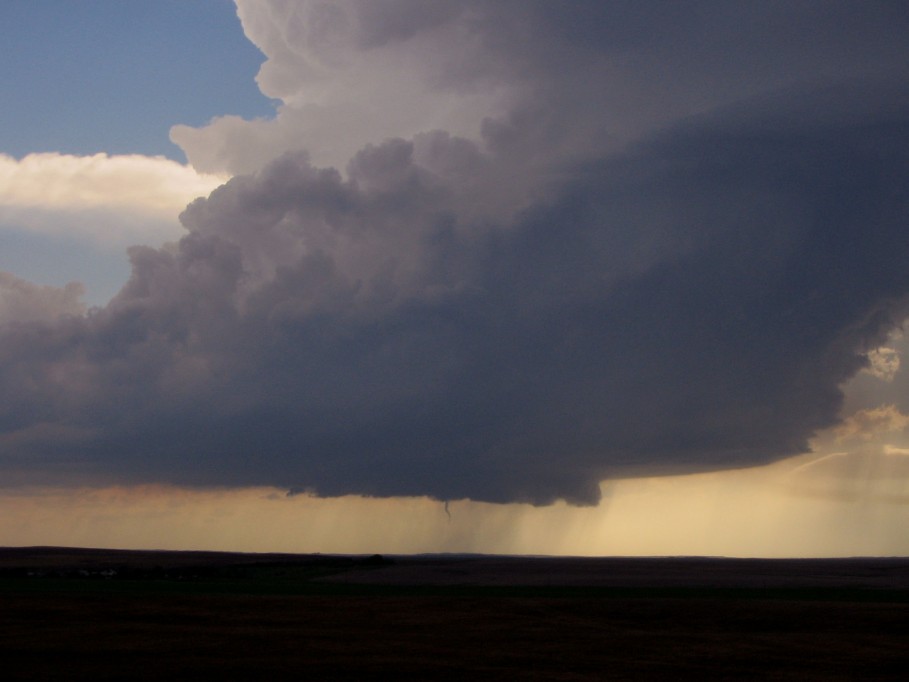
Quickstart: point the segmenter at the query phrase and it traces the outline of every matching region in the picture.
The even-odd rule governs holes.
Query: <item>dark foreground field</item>
[[[469,557],[340,557],[26,548],[0,550],[0,669],[4,679],[197,679],[214,675],[228,679],[479,679],[906,679],[909,674],[909,561],[903,559],[790,561],[699,559],[557,559]]]

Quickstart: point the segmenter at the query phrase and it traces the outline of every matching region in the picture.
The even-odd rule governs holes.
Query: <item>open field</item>
[[[391,673],[398,679],[663,679],[668,678],[905,679],[909,667],[909,561],[901,559],[782,561],[702,559],[553,559],[486,557],[350,557],[87,550],[28,548],[0,550],[0,654],[6,679],[188,679],[212,674],[232,680],[273,676],[318,679],[373,679]]]

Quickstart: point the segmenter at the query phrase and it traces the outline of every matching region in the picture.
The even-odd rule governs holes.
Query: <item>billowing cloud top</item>
[[[435,129],[476,139],[484,131],[529,158],[551,163],[558,153],[591,156],[615,148],[681,118],[773,91],[852,82],[904,83],[909,72],[905,57],[907,10],[886,1],[833,3],[825,1],[755,3],[744,0],[691,0],[687,2],[573,0],[570,7],[548,0],[236,0],[244,31],[267,57],[256,79],[264,93],[283,102],[274,121],[221,118],[201,130],[177,125],[171,134],[199,171],[249,173],[287,149],[306,148],[315,164],[342,167],[364,145]]]
[[[85,316],[7,324],[0,353],[4,466],[27,478],[60,466],[88,475],[206,485],[269,484],[326,494],[420,495],[457,499],[596,502],[602,478],[620,473],[748,465],[799,452],[816,430],[837,422],[840,388],[905,316],[909,285],[906,181],[909,169],[909,98],[905,97],[907,13],[891,4],[819,5],[494,2],[237,2],[245,30],[269,57],[258,79],[263,91],[286,102],[275,121],[218,120],[202,130],[176,129],[172,134],[200,170],[244,172],[183,212],[187,236],[165,249],[133,248],[131,279],[107,307]]]

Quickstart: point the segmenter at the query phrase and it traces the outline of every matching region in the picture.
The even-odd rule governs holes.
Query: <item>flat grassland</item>
[[[297,677],[307,679],[593,680],[606,679],[907,679],[909,675],[909,559],[782,560],[480,557],[476,556],[357,557],[310,555],[257,555],[201,552],[143,552],[52,548],[0,548],[0,666],[4,679],[87,680]]]

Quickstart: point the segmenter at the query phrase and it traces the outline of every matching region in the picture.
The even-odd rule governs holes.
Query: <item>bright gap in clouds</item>
[[[909,554],[909,543],[904,532],[909,495],[909,478],[904,465],[898,478],[863,484],[855,494],[844,495],[842,490],[855,488],[855,482],[841,473],[808,473],[813,456],[750,470],[672,477],[621,479],[604,485],[605,500],[597,507],[498,505],[461,501],[444,504],[423,498],[288,497],[280,490],[263,488],[199,491],[161,487],[28,489],[0,494],[4,514],[0,522],[0,544],[15,546],[44,545],[268,552],[375,553],[468,552],[501,554],[666,556],[680,555],[790,557],[885,556]]]

